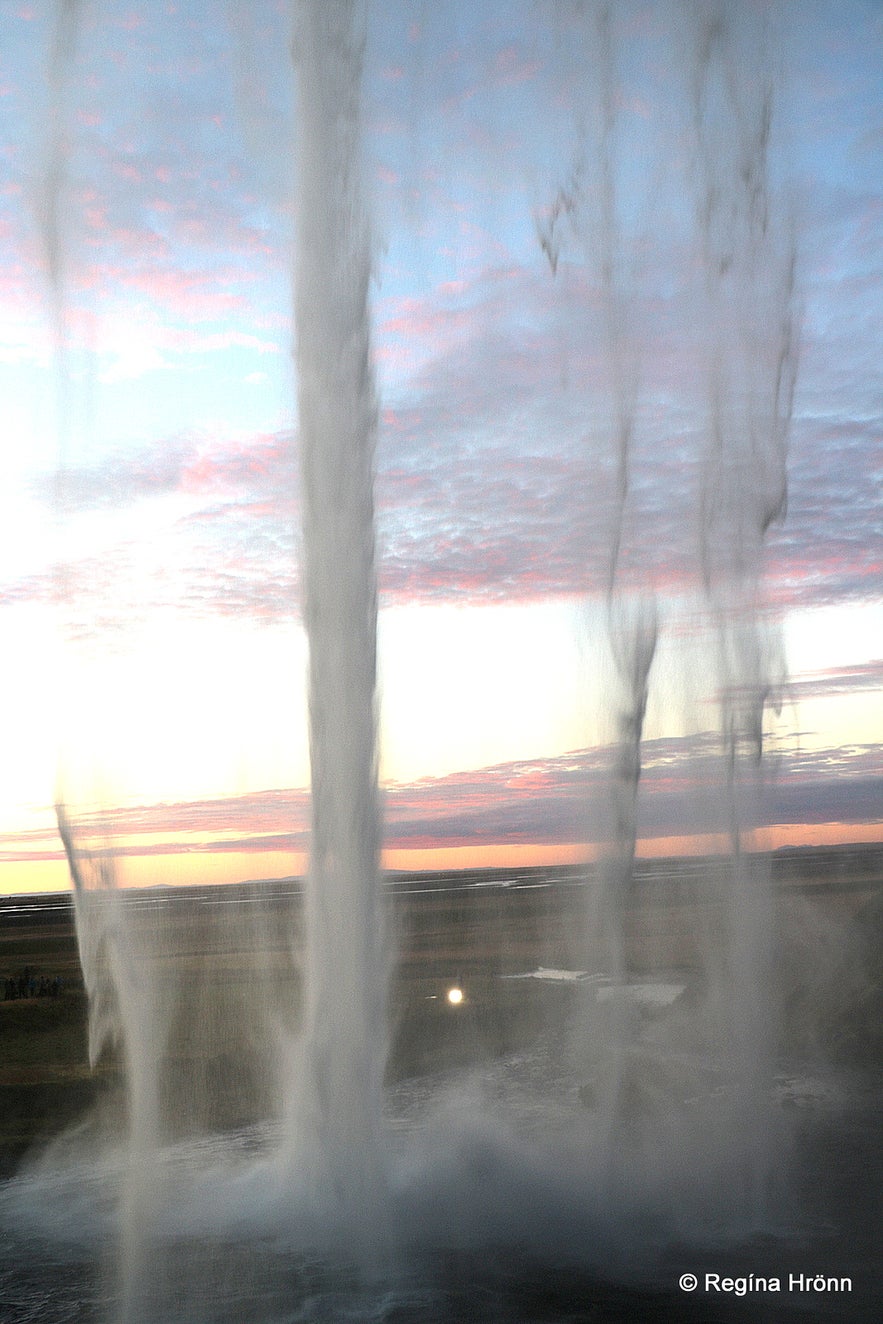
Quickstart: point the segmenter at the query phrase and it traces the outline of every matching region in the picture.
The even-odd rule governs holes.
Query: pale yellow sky
[[[297,626],[262,626],[231,620],[183,623],[179,616],[152,617],[150,629],[121,636],[114,649],[61,651],[49,613],[33,607],[6,614],[19,627],[19,649],[7,646],[4,663],[11,701],[6,718],[6,757],[0,765],[0,791],[5,809],[6,859],[0,865],[0,891],[66,886],[64,865],[37,861],[22,872],[13,836],[31,831],[51,834],[56,785],[70,802],[108,807],[194,801],[309,784],[304,691],[306,652],[303,634]],[[396,608],[381,615],[382,781],[406,783],[522,760],[549,759],[598,742],[609,730],[609,677],[602,612],[589,613],[575,598],[530,605]],[[872,659],[883,612],[846,606],[793,613],[782,627],[790,675],[795,682]],[[806,751],[883,743],[883,709],[878,694],[820,695],[786,703],[776,726],[779,744]],[[710,667],[709,641],[686,648],[675,630],[662,633],[644,732],[648,740],[714,726],[715,714],[708,700],[695,704],[703,664]],[[231,852],[218,856],[127,858],[119,868],[125,881],[221,879],[291,872],[303,862],[286,852],[251,857]],[[866,824],[837,839],[874,839]],[[800,828],[791,824],[780,837],[799,845]],[[837,837],[815,825],[806,841]],[[508,854],[534,858],[531,848],[521,847]],[[665,845],[647,842],[643,848],[657,854]],[[389,862],[406,863],[399,852]]]

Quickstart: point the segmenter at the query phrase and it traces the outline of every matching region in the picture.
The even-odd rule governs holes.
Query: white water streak
[[[373,470],[377,412],[371,356],[369,314],[370,234],[363,196],[360,101],[365,19],[361,6],[332,0],[296,6],[297,144],[295,311],[304,545],[305,617],[310,648],[309,696],[312,791],[312,839],[307,914],[307,1084],[319,1173],[343,1219],[365,1229],[364,1209],[376,1211],[381,1194],[380,1127],[385,1036],[384,1009],[386,962],[381,916],[377,776],[376,647],[377,598],[374,549]]]

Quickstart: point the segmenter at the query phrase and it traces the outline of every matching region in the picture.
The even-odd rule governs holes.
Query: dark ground
[[[772,861],[779,933],[776,957],[779,1057],[786,1070],[810,1061],[836,1067],[858,1082],[855,1105],[830,1116],[796,1121],[798,1200],[819,1232],[805,1244],[806,1266],[813,1273],[845,1273],[844,1265],[874,1265],[881,1228],[877,1190],[883,1159],[873,1099],[883,1065],[883,852],[867,848],[782,853]],[[586,906],[577,871],[556,869],[394,876],[388,889],[400,956],[391,981],[389,1083],[497,1057],[551,1033],[568,990],[534,981],[501,978],[538,968],[578,968]],[[298,1016],[299,975],[290,958],[288,928],[298,923],[298,890],[287,881],[227,889],[221,906],[218,889],[162,890],[162,921],[150,903],[143,907],[145,933],[163,934],[153,958],[169,970],[169,997],[174,1000],[175,979],[188,988],[187,1011],[173,1024],[164,1099],[172,1116],[185,1114],[183,1088],[192,1126],[216,1130],[242,1126],[272,1110],[272,1101],[242,1011],[256,991],[289,1023]],[[22,898],[4,903],[0,917],[0,987],[23,972],[64,980],[61,995],[0,1001],[0,1177],[11,1175],[22,1159],[96,1107],[112,1112],[121,1099],[121,1072],[113,1049],[105,1050],[94,1070],[88,1063],[86,1000],[69,902],[60,898],[51,909],[34,909]],[[434,1308],[439,1320],[626,1321],[751,1321],[874,1320],[883,1317],[883,1303],[867,1294],[838,1301],[803,1295],[784,1304],[750,1297],[709,1300],[699,1293],[629,1290],[572,1272],[554,1279],[510,1249],[481,1258],[452,1254],[438,1270],[445,1283]],[[702,886],[706,861],[641,864],[626,916],[629,972],[689,981],[696,967],[695,914],[703,931],[713,931],[718,917]],[[751,1261],[755,1272],[776,1273],[776,1248],[759,1246]],[[696,1255],[671,1249],[671,1282],[686,1267],[701,1273]],[[467,991],[466,1005],[454,1011],[444,997],[454,982]],[[0,1299],[0,1321],[25,1321],[32,1316],[6,1312]],[[732,1260],[731,1273],[744,1272],[744,1248]],[[716,1256],[705,1266],[727,1272],[726,1257]],[[485,1313],[475,1313],[479,1279]]]

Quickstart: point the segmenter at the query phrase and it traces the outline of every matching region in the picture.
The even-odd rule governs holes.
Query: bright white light
[[[447,1000],[452,1005],[459,1005],[463,1000],[463,993],[461,989],[455,986],[449,989],[447,993]]]

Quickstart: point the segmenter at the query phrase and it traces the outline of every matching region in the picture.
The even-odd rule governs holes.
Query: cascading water
[[[615,1283],[593,1317],[617,1319],[637,1275],[649,1280],[673,1241],[713,1233],[731,1239],[767,1226],[770,1165],[770,901],[768,871],[743,848],[755,824],[764,713],[770,683],[759,591],[766,528],[784,511],[786,447],[795,369],[793,244],[767,176],[773,84],[763,73],[764,25],[756,15],[717,2],[667,13],[684,71],[681,116],[692,210],[684,225],[689,270],[670,281],[703,326],[684,393],[699,419],[684,445],[693,488],[682,535],[696,589],[675,607],[644,564],[642,491],[648,480],[646,412],[653,370],[636,349],[645,300],[620,184],[626,161],[614,6],[556,8],[578,67],[577,147],[572,171],[538,228],[556,287],[563,246],[576,244],[597,308],[593,346],[604,363],[586,445],[603,436],[596,489],[585,492],[584,523],[603,548],[601,573],[583,586],[601,602],[608,760],[602,859],[581,881],[565,989],[546,1030],[463,1070],[395,1078],[390,1069],[389,946],[379,865],[377,601],[373,480],[377,414],[369,298],[372,245],[362,151],[367,9],[348,0],[297,0],[292,9],[296,137],[294,315],[312,798],[310,863],[302,917],[287,893],[264,895],[247,918],[187,914],[192,931],[170,937],[159,904],[128,905],[105,852],[86,849],[90,825],[59,809],[59,826],[74,885],[81,962],[91,1002],[93,1059],[115,1041],[126,1094],[123,1121],[58,1182],[59,1238],[84,1223],[115,1267],[96,1317],[132,1323],[372,1319],[462,1319],[474,1305],[473,1276],[500,1320],[584,1318],[586,1284]],[[669,641],[701,617],[702,700],[717,713],[713,786],[710,833],[730,838],[730,855],[662,904],[691,922],[661,961],[633,932],[646,918],[635,875],[648,712],[674,669]],[[61,254],[64,135],[57,123],[47,173],[47,264],[58,308],[66,303]],[[563,1270],[575,1283],[566,1304],[534,1308],[518,1299],[519,1274],[546,1284]],[[14,1197],[36,1228],[35,1203],[53,1188],[55,1156]],[[679,1299],[627,1299],[632,1318],[660,1303],[676,1319]],[[421,950],[427,961],[450,936],[442,921]],[[78,5],[59,5],[59,31],[67,42]],[[507,968],[507,990],[527,990],[527,972]],[[88,1209],[98,1183],[102,1219]]]
[[[119,1204],[119,1234],[115,1272],[120,1288],[120,1317],[124,1322],[142,1319],[141,1306],[156,1284],[150,1232],[161,1216],[164,1194],[157,1170],[163,1139],[160,1074],[166,1020],[157,1002],[156,974],[149,949],[139,941],[124,911],[125,902],[117,887],[112,858],[100,854],[94,859],[76,842],[63,807],[58,807],[58,824],[73,883],[76,924],[82,970],[89,1001],[89,1057],[93,1069],[105,1050],[120,1051],[126,1090],[126,1136]]]
[[[556,276],[563,248],[574,244],[594,278],[606,367],[606,457],[597,506],[587,517],[608,523],[605,596],[609,765],[598,887],[587,889],[587,934],[582,961],[590,975],[573,1051],[585,1074],[584,1096],[596,1112],[603,1156],[600,1163],[610,1200],[671,1201],[675,1218],[687,1203],[674,1171],[689,1148],[688,1131],[699,1124],[680,1104],[689,1096],[704,1115],[705,1144],[725,1186],[730,1222],[752,1226],[768,1212],[774,1127],[767,1105],[772,1067],[771,946],[773,916],[768,865],[745,852],[743,839],[758,823],[760,748],[776,647],[762,616],[759,590],[766,530],[785,511],[785,457],[796,368],[793,237],[768,175],[774,81],[769,71],[770,16],[711,4],[681,15],[680,50],[688,123],[680,137],[690,147],[681,178],[693,214],[683,290],[707,336],[695,355],[695,400],[700,422],[680,460],[684,471],[696,474],[691,526],[683,545],[700,592],[686,600],[655,581],[654,560],[646,554],[646,491],[666,432],[647,432],[645,415],[654,394],[667,395],[638,331],[651,306],[652,253],[663,248],[662,236],[636,222],[631,155],[643,160],[649,149],[635,142],[623,70],[629,59],[626,43],[616,40],[612,6],[582,7],[569,18],[568,35],[575,49],[576,147],[572,165],[539,226],[541,245]],[[696,901],[697,950],[687,1015],[679,1002],[677,961],[663,952],[658,969],[632,933],[647,918],[634,886],[647,703],[659,700],[659,657],[671,637],[685,633],[684,612],[707,621],[704,649],[710,682],[701,701],[719,708],[715,797],[717,830],[730,844],[729,858],[709,867]],[[641,1005],[662,994],[676,998],[670,1015],[650,1025]],[[671,686],[673,650],[669,650],[665,685]]]
[[[312,842],[307,904],[305,1072],[312,1114],[307,1124],[319,1158],[318,1178],[353,1236],[376,1239],[385,1218],[381,1142],[382,1086],[386,1037],[384,991],[387,974],[379,868],[380,827],[377,784],[376,589],[374,558],[373,463],[377,416],[370,345],[370,240],[362,193],[360,105],[365,16],[361,6],[335,2],[296,6],[294,49],[298,87],[298,162],[296,229],[295,315],[304,542],[304,611],[310,649],[309,692],[312,799]],[[297,1156],[304,1117],[294,1117],[292,1142]]]

